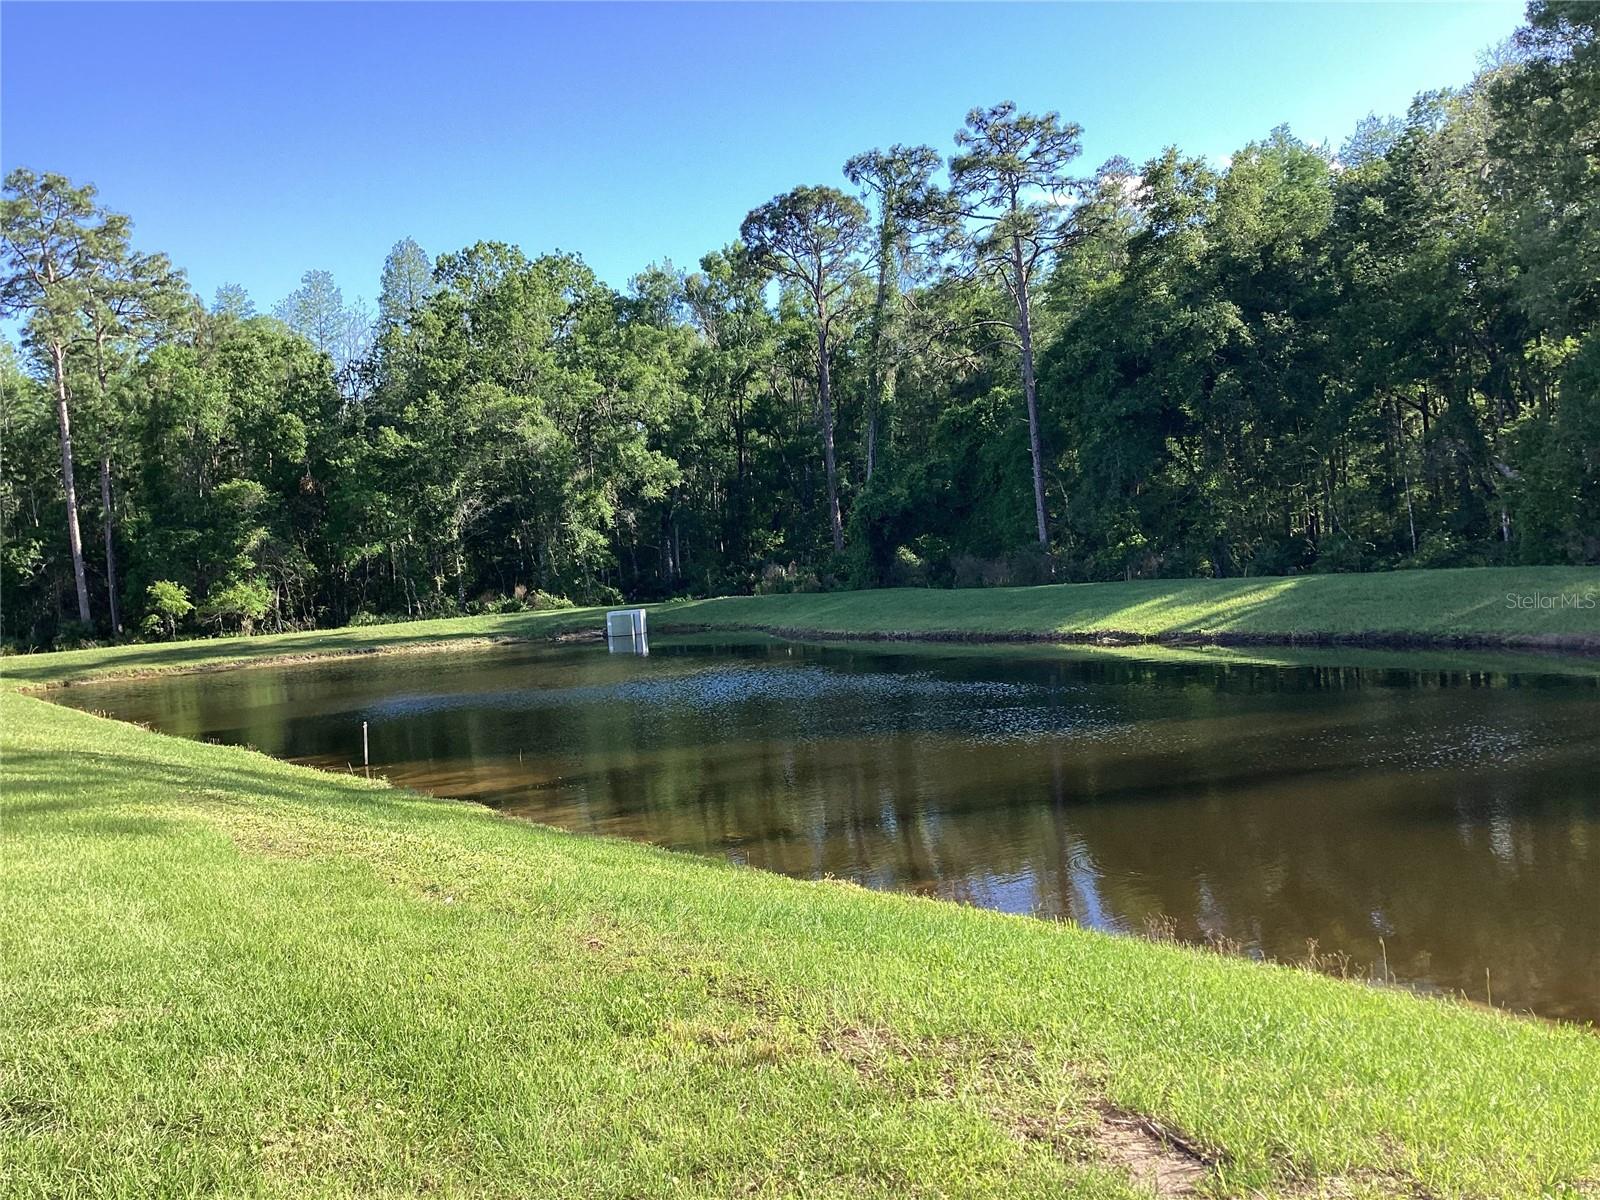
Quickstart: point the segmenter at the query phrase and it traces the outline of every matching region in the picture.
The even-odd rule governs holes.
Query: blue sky
[[[652,260],[687,265],[733,238],[746,210],[797,183],[843,183],[840,165],[853,152],[894,142],[927,142],[946,152],[967,108],[1009,98],[1029,109],[1054,109],[1085,127],[1085,166],[1119,153],[1139,161],[1168,144],[1220,158],[1284,121],[1305,139],[1341,141],[1363,114],[1403,111],[1415,91],[1466,81],[1480,51],[1506,38],[1521,21],[1520,3],[1468,4],[647,4],[0,4],[0,161],[96,182],[107,205],[133,215],[139,248],[167,251],[207,299],[222,281],[242,282],[266,310],[311,266],[332,270],[348,296],[375,297],[382,258],[399,237],[414,236],[431,255],[487,238],[576,251],[616,286]]]

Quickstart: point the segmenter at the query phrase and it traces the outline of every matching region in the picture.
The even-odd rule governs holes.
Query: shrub
[[[573,601],[563,596],[548,593],[535,589],[525,597],[524,603],[527,608],[533,611],[541,611],[567,609],[576,607]]]
[[[929,575],[927,564],[908,546],[901,546],[896,549],[887,580],[888,585],[894,587],[924,587],[928,585]]]
[[[199,611],[201,619],[215,624],[220,632],[230,625],[239,633],[248,634],[252,632],[256,623],[266,616],[272,605],[271,593],[265,582],[259,579],[236,579],[213,585]]]
[[[366,609],[358,609],[350,618],[347,624],[351,627],[361,627],[401,623],[411,618],[403,614],[381,613],[373,612]]]
[[[760,577],[754,588],[755,594],[782,594],[819,592],[823,590],[821,581],[815,573],[801,568],[798,563],[792,562],[786,566],[770,563],[763,566]]]
[[[144,624],[146,631],[153,635],[164,630],[169,639],[176,636],[178,624],[195,610],[186,587],[169,580],[161,580],[151,584],[146,591],[147,614]]]
[[[980,587],[982,583],[983,561],[976,556],[964,553],[952,556],[949,562],[952,586],[959,589]]]
[[[485,595],[470,606],[471,612],[487,614],[506,614],[567,609],[575,607],[575,603],[565,597],[518,585],[510,596]]]
[[[995,558],[982,558],[969,554],[954,555],[950,560],[951,582],[955,588],[1029,586],[1055,581],[1062,565],[1053,557],[1033,548],[1021,548]]]
[[[95,631],[92,626],[73,620],[66,620],[61,622],[52,643],[52,648],[57,650],[84,649],[96,648],[99,644],[94,635]]]
[[[1336,532],[1323,537],[1316,559],[1315,567],[1318,572],[1359,572],[1370,567],[1375,559],[1375,547],[1370,543],[1341,532]]]

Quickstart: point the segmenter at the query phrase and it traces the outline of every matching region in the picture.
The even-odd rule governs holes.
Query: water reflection
[[[181,734],[254,745],[275,755],[341,768],[361,761],[360,722],[369,721],[373,767],[396,781],[573,829],[634,837],[809,878],[823,875],[1135,933],[1164,918],[1185,938],[1229,938],[1256,954],[1298,958],[1309,940],[1369,964],[1385,949],[1390,971],[1412,984],[1482,996],[1488,969],[1496,1001],[1557,1016],[1600,1020],[1600,686],[1595,679],[1459,668],[1302,666],[1112,657],[1045,648],[815,647],[763,640],[658,639],[652,656],[584,646],[507,648],[257,669],[68,690],[65,699]]]
[[[606,641],[609,653],[639,656],[648,656],[649,652],[648,636],[643,631],[622,636],[608,635]]]

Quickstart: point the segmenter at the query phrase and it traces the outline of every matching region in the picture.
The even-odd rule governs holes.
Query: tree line
[[[1338,149],[1306,144],[1281,127],[1219,165],[1171,148],[1147,162],[1082,170],[1077,125],[1003,104],[970,112],[948,159],[927,145],[869,150],[843,165],[853,190],[803,185],[752,210],[731,242],[687,270],[653,265],[617,291],[577,257],[485,241],[432,258],[408,238],[384,262],[377,311],[347,304],[330,274],[314,270],[268,316],[234,285],[205,305],[164,255],[136,251],[128,218],[103,208],[93,187],[19,168],[5,179],[3,313],[21,322],[21,346],[0,346],[0,565],[6,642],[28,647],[193,628],[261,629],[685,594],[859,586],[969,586],[1066,580],[1600,561],[1600,47],[1592,5],[1537,0],[1523,29],[1463,87],[1421,94],[1403,117],[1367,118]]]

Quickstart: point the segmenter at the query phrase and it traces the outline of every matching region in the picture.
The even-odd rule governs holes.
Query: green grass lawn
[[[172,642],[119,645],[44,654],[26,654],[0,658],[0,686],[19,688],[56,685],[83,679],[174,670],[200,670],[247,662],[377,652],[401,652],[450,642],[544,638],[571,631],[602,629],[604,609],[579,608],[535,613],[439,619],[260,636],[211,638]]]
[[[1251,642],[1387,639],[1442,645],[1453,643],[1600,650],[1600,568],[1541,567],[1448,570],[1230,580],[1166,580],[973,590],[896,589],[780,596],[730,597],[651,606],[653,627],[767,628],[808,634],[1086,637],[1106,632],[1136,638],[1230,638]],[[255,659],[408,649],[450,640],[541,638],[572,630],[600,630],[602,609],[577,610],[445,619],[280,635],[119,646],[0,660],[0,673],[11,686],[49,685],[81,678],[169,669],[195,669]],[[1569,604],[1520,609],[1507,602],[1513,596],[1569,597]]]
[[[976,590],[903,589],[780,596],[724,598],[671,608],[662,618],[737,624],[857,634],[884,632],[1061,635],[1112,633],[1141,637],[1228,636],[1265,639],[1370,638],[1503,641],[1508,644],[1537,644],[1540,639],[1589,638],[1600,648],[1600,568],[1504,568],[1217,580],[1161,580]],[[1508,603],[1508,596],[1569,597],[1569,604],[1524,608]]]
[[[577,837],[353,777],[295,768],[244,749],[182,741],[8,692],[0,694],[0,1196],[311,1195],[1128,1197],[1159,1195],[1463,1197],[1600,1195],[1600,1038],[1596,1034],[1216,955],[830,883],[805,883],[611,840]],[[35,683],[110,669],[197,665],[206,655],[336,652],[351,642],[323,634],[101,652],[27,659]],[[400,627],[405,637],[529,635],[593,613]],[[384,635],[360,629],[343,636],[372,649]]]

